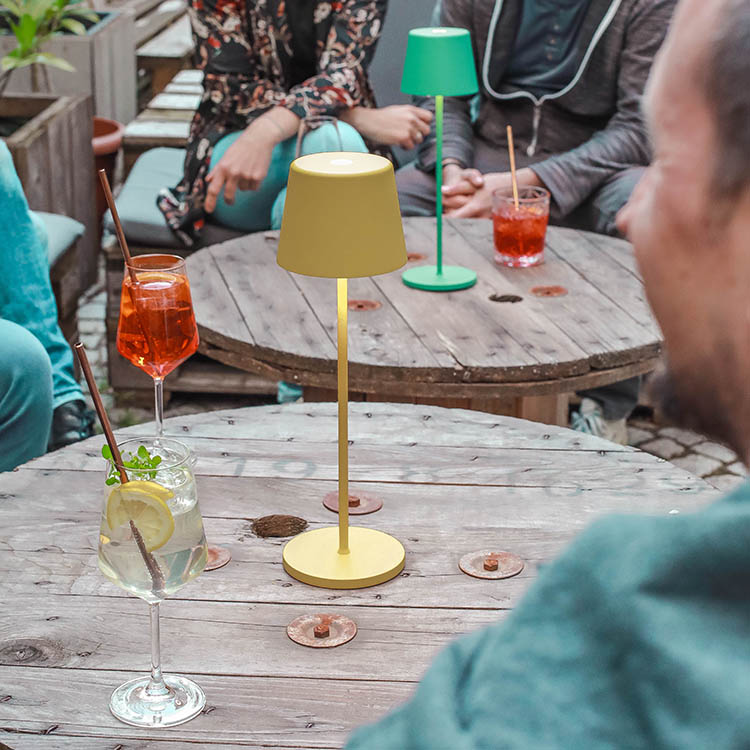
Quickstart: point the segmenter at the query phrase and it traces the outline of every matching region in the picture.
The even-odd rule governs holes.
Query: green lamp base
[[[438,275],[436,266],[421,266],[408,269],[402,275],[402,280],[405,285],[414,288],[431,291],[454,291],[472,287],[477,282],[477,274],[472,270],[457,266],[443,266],[442,273]]]

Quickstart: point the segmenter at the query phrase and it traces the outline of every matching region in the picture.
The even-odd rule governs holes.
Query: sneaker
[[[571,414],[571,428],[578,431],[600,437],[615,443],[628,445],[628,437],[626,419],[609,420],[604,418],[601,406],[594,399],[583,398],[581,402],[580,411]]]
[[[54,410],[52,423],[51,434],[48,444],[48,451],[53,451],[94,435],[94,412],[88,408],[83,400],[79,399],[61,404]]]

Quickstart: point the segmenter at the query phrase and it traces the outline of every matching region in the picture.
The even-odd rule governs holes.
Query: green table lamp
[[[411,268],[404,272],[402,278],[406,286],[433,291],[450,291],[468,288],[476,283],[477,277],[474,271],[458,266],[444,266],[442,260],[442,157],[443,97],[470,95],[477,92],[478,88],[470,35],[466,29],[445,27],[411,29],[409,34],[401,88],[404,93],[420,96],[435,96],[436,173],[437,265]]]
[[[406,262],[406,251],[392,164],[387,159],[373,154],[338,152],[310,154],[296,159],[291,166],[276,262],[285,269],[304,275],[337,279],[338,325],[338,497],[339,525],[305,532],[288,542],[283,551],[283,567],[293,577],[308,584],[335,589],[351,589],[374,585],[391,579],[404,568],[405,550],[398,540],[380,531],[361,527],[349,527],[348,456],[348,426],[347,279],[382,274],[401,268]]]

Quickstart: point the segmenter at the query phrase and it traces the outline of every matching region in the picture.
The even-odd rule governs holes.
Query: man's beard
[[[673,373],[667,365],[655,371],[649,381],[648,389],[659,413],[663,418],[676,426],[691,430],[730,446],[740,457],[744,456],[745,444],[735,425],[738,423],[739,414],[734,414],[735,422],[731,418],[733,414],[732,408],[739,409],[740,403],[730,404],[722,403],[732,392],[731,388],[717,380],[712,381],[705,371],[699,374],[700,368],[696,367],[689,373]]]

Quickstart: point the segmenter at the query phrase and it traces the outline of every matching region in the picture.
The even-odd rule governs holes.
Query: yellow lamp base
[[[327,527],[300,534],[287,543],[283,552],[283,564],[286,571],[294,578],[310,585],[334,589],[352,589],[373,586],[392,579],[403,569],[405,560],[405,549],[398,540],[380,531],[361,527],[349,527],[349,542],[350,554],[338,554],[339,532],[338,527]]]

